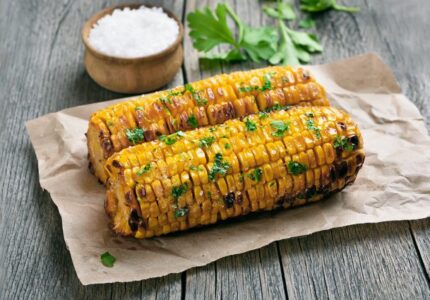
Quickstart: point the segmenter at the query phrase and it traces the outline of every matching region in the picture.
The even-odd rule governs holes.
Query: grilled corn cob
[[[217,76],[170,90],[159,92],[110,106],[93,114],[91,118],[87,136],[90,163],[90,167],[101,181],[105,182],[107,178],[103,168],[106,159],[111,155],[129,146],[156,139],[160,135],[173,133],[179,130],[188,130],[208,125],[220,124],[229,119],[244,116],[261,111],[279,109],[287,106],[299,104],[303,106],[314,105],[329,105],[324,89],[312,78],[308,72],[300,68],[296,70],[286,67],[268,67],[268,68]]]
[[[119,234],[139,238],[147,238],[212,223],[257,211],[292,207],[319,200],[331,193],[342,189],[348,184],[353,182],[364,160],[363,142],[359,129],[345,112],[331,107],[294,107],[288,110],[251,115],[245,118],[230,120],[221,125],[163,136],[158,140],[127,148],[107,159],[106,170],[109,176],[105,209],[112,222],[113,229]]]

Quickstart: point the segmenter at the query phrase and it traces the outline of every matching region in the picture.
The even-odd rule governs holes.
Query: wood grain
[[[59,214],[48,193],[41,190],[38,180],[36,158],[23,126],[25,121],[63,108],[124,96],[103,90],[91,80],[83,69],[83,48],[80,38],[80,27],[89,16],[107,6],[131,1],[76,0],[52,1],[45,0],[15,1],[0,0],[0,94],[2,106],[0,113],[0,172],[5,175],[0,178],[0,244],[0,299],[223,299],[324,299],[328,298],[365,299],[430,299],[430,220],[352,226],[279,242],[251,252],[222,259],[205,267],[189,270],[184,273],[139,282],[84,286],[79,283],[63,238]],[[404,92],[418,107],[430,130],[430,62],[427,58],[430,48],[426,23],[430,12],[430,3],[418,0],[405,1],[395,0],[350,0],[347,4],[361,7],[361,12],[356,14],[332,12],[318,14],[315,32],[320,36],[325,48],[324,54],[314,57],[314,62],[325,62],[374,50],[392,67]],[[185,61],[182,71],[177,74],[171,86],[207,77],[213,74],[259,66],[249,63],[232,65],[200,63],[186,32],[184,41]],[[249,1],[229,0],[230,4],[242,19],[252,25],[269,24],[272,20],[261,14],[262,1]],[[185,13],[208,4],[214,8],[216,0],[159,1],[153,0],[144,3],[161,4],[183,18]]]

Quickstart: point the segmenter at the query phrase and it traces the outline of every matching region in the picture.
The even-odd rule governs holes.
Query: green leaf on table
[[[113,267],[114,264],[116,260],[116,258],[108,252],[104,252],[106,253],[101,254],[100,258],[103,265],[107,267]]]
[[[340,11],[350,12],[352,13],[356,12],[360,10],[358,7],[353,7],[345,6],[337,4],[337,0],[301,0],[300,5],[301,10],[313,13],[317,12],[321,12],[327,10],[332,9]]]
[[[311,18],[307,18],[299,21],[299,27],[303,29],[307,29],[314,28],[316,24],[315,20]]]
[[[282,2],[278,2],[276,6],[274,7],[267,5],[263,6],[263,10],[267,15],[272,17],[274,18],[286,20],[294,20],[296,17],[296,15],[293,8],[290,3]]]

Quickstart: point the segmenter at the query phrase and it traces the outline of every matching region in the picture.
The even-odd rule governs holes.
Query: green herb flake
[[[261,168],[257,168],[255,169],[254,169],[252,173],[248,174],[247,177],[254,181],[259,182],[260,182],[262,177],[263,173]]]
[[[136,129],[126,129],[126,135],[129,141],[134,145],[140,142],[144,141],[144,133],[143,129],[139,128],[134,128]]]
[[[175,218],[183,217],[187,215],[188,213],[188,208],[186,207],[182,208],[178,208],[176,209],[174,214]]]
[[[144,174],[149,172],[150,171],[152,167],[151,163],[149,163],[147,164],[141,168],[136,172],[136,175],[140,176]]]
[[[168,97],[160,97],[159,99],[161,103],[162,101],[163,105],[170,104],[172,104],[172,102],[170,98]]]
[[[210,147],[215,141],[217,139],[213,136],[210,136],[202,138],[199,140],[199,147],[202,148],[206,148]]]
[[[216,131],[216,128],[214,127],[210,127],[209,130],[211,133]]]
[[[136,106],[135,109],[136,111],[140,110],[144,110],[144,107],[142,106]]]
[[[313,112],[306,112],[305,115],[310,118],[314,118],[314,116]]]
[[[224,176],[227,172],[230,167],[230,164],[224,160],[222,154],[220,153],[216,153],[215,156],[215,158],[213,166],[210,171],[208,176],[211,181],[214,181],[216,177],[217,174],[222,175]]]
[[[201,166],[196,166],[192,165],[191,167],[190,165],[190,170],[197,171],[202,171],[203,169],[203,167]]]
[[[272,134],[273,136],[278,137],[283,137],[286,131],[290,130],[289,129],[290,122],[284,122],[279,120],[275,120],[270,123],[271,127],[275,129],[274,133],[273,131]]]
[[[269,117],[269,114],[266,112],[259,112],[259,119],[261,120],[265,119]]]
[[[193,114],[189,116],[187,122],[188,125],[193,128],[197,128],[199,124],[198,123],[197,119]]]
[[[184,184],[181,184],[172,188],[172,197],[176,200],[180,197],[187,192],[188,188],[188,186],[185,182]]]
[[[279,111],[282,110],[288,110],[292,107],[289,105],[287,105],[283,106],[278,103],[275,103],[274,105],[265,109],[265,112]]]
[[[167,145],[171,145],[177,142],[178,138],[183,137],[185,136],[184,132],[180,131],[177,131],[177,132],[170,135],[163,135],[159,136],[159,140],[163,142]]]
[[[294,161],[289,161],[287,166],[289,173],[290,173],[294,175],[298,175],[303,173],[307,171],[307,166],[298,162]]]
[[[257,127],[256,123],[250,119],[248,118],[246,118],[244,124],[245,122],[246,130],[247,131],[256,131]]]
[[[203,98],[199,95],[198,91],[195,90],[191,84],[188,83],[184,86],[185,90],[191,93],[194,100],[196,100],[197,105],[200,106],[206,105],[208,101],[206,100],[208,99]]]
[[[310,130],[314,131],[317,138],[320,139],[321,139],[321,132],[319,128],[315,126],[315,124],[313,120],[312,119],[308,119],[306,122],[307,128]]]
[[[242,184],[244,181],[244,174],[241,172],[239,176],[239,180]]]
[[[116,258],[108,252],[104,252],[106,253],[101,254],[100,258],[103,265],[107,267],[113,267],[116,260]]]
[[[258,86],[243,86],[238,88],[239,92],[243,92],[245,93],[249,92],[256,91],[260,90],[260,87]]]
[[[271,82],[272,77],[277,73],[275,72],[269,72],[264,75],[264,81],[263,85],[261,89],[261,91],[271,90],[272,89]]]
[[[339,149],[349,151],[353,151],[356,145],[355,146],[352,142],[351,144],[346,137],[341,137],[338,135],[337,135],[334,141],[334,143],[333,145],[335,149]]]
[[[225,143],[224,146],[225,149],[231,149],[231,144],[227,143]]]

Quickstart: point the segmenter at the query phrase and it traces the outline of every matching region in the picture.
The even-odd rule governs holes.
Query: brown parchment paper
[[[366,161],[355,183],[336,195],[321,202],[294,209],[262,214],[251,219],[213,226],[171,236],[142,240],[118,237],[108,229],[104,208],[105,189],[88,171],[86,140],[84,135],[91,113],[118,100],[75,107],[29,121],[26,125],[37,156],[41,186],[49,192],[61,215],[65,242],[69,249],[78,277],[84,285],[99,283],[134,281],[180,272],[193,267],[204,265],[226,256],[246,252],[279,240],[352,224],[424,218],[430,216],[430,139],[422,117],[415,106],[403,95],[389,68],[374,53],[319,66],[306,66],[326,88],[330,99],[335,106],[345,109],[359,125],[363,133],[366,153]],[[117,258],[114,268],[106,268],[100,262],[100,254],[107,250]]]

